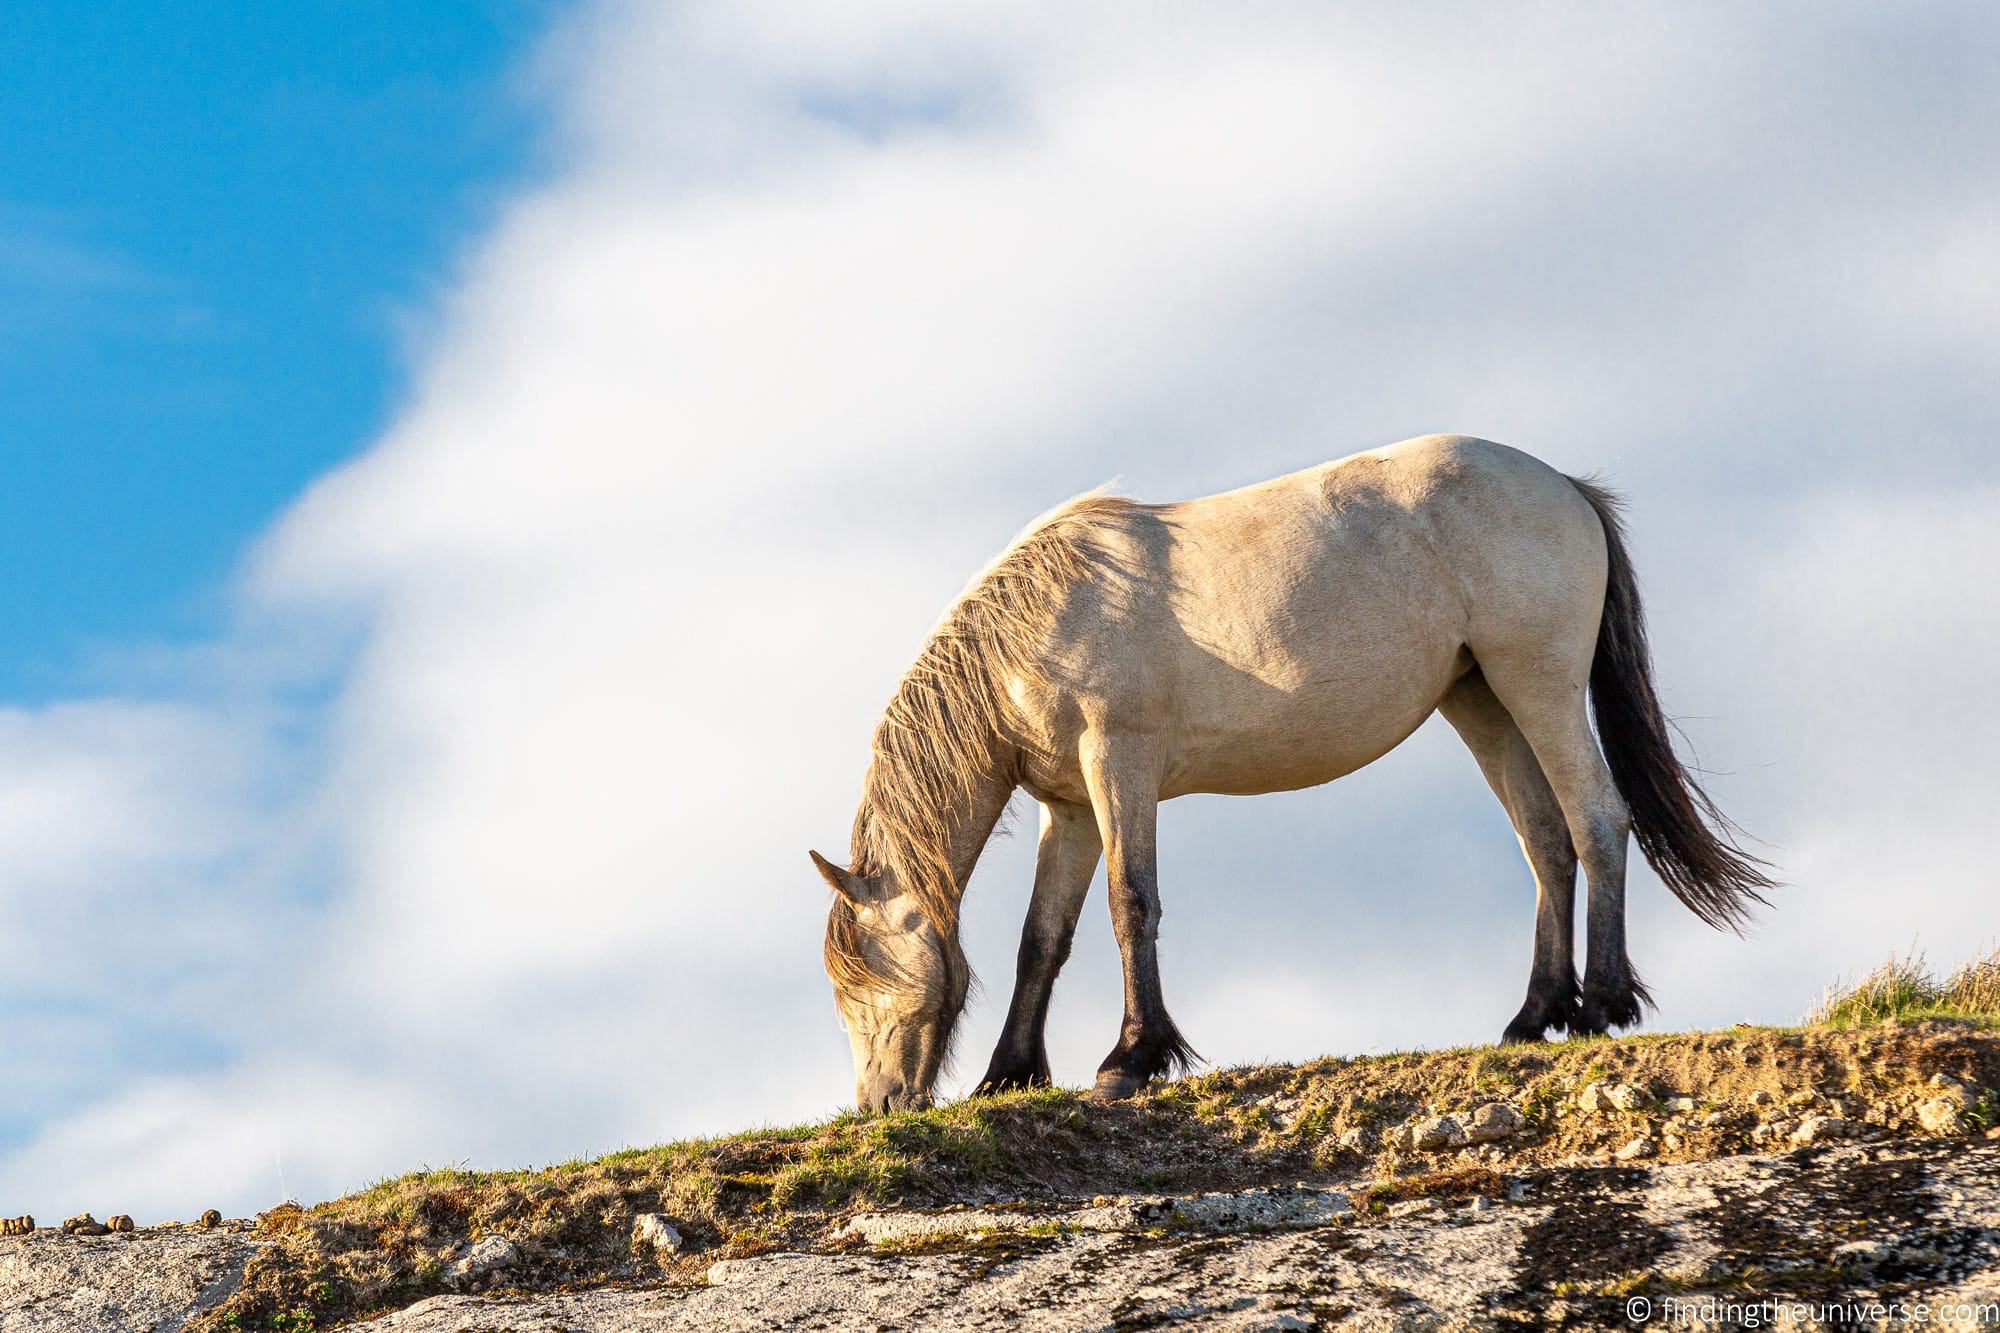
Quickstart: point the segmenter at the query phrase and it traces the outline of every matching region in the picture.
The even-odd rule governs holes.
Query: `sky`
[[[361,449],[386,422],[407,382],[407,350],[465,243],[534,172],[533,109],[517,84],[522,51],[547,24],[547,5],[498,1],[440,7],[415,24],[407,6],[376,2],[164,10],[136,3],[25,6],[11,12],[0,54],[0,116],[10,128],[0,152],[0,492],[11,499],[0,532],[0,560],[11,576],[0,589],[0,690],[11,699],[60,698],[98,658],[142,642],[212,632],[228,610],[216,593],[255,534],[318,472]]]
[[[1990,534],[2000,530],[2000,239],[1998,25],[1977,5],[1409,5],[631,4],[454,8],[308,6],[240,23],[119,11],[44,21],[1,57],[13,135],[0,167],[0,538],[8,568],[0,681],[0,1212],[127,1211],[148,1220],[327,1197],[420,1165],[516,1166],[831,1112],[852,1095],[848,1057],[817,957],[826,896],[804,850],[842,851],[874,718],[943,607],[1028,517],[1108,479],[1141,498],[1197,496],[1431,430],[1488,435],[1624,489],[1665,694],[1711,787],[1789,882],[1747,939],[1709,932],[1637,870],[1631,948],[1668,1028],[1796,1019],[1827,984],[1913,946],[1948,966],[1996,942],[1990,663],[2000,644]],[[1433,721],[1388,759],[1327,789],[1247,800],[1188,797],[1162,811],[1163,977],[1182,1030],[1218,1064],[1491,1040],[1526,985],[1533,889],[1506,822],[1450,729]],[[948,1091],[979,1074],[1005,1004],[1033,839],[996,841],[966,895],[966,943],[982,979]],[[1118,960],[1095,893],[1050,1023],[1057,1077],[1082,1084],[1117,1033]]]

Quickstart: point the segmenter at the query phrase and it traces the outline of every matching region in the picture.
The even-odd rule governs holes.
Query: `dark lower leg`
[[[1569,932],[1564,932],[1563,953],[1559,961],[1549,956],[1554,952],[1542,944],[1547,933],[1538,916],[1536,960],[1523,1004],[1504,1031],[1502,1040],[1509,1043],[1542,1041],[1551,1030],[1572,1030],[1578,1022],[1579,984],[1569,953]]]
[[[1563,811],[1533,751],[1510,720],[1502,751],[1500,791],[1537,884],[1537,903],[1533,963],[1525,1002],[1502,1036],[1508,1042],[1541,1041],[1551,1029],[1570,1029],[1576,1021],[1579,991],[1574,959],[1575,897],[1578,857]]]
[[[1031,927],[1022,940],[1018,956],[1016,986],[1003,1029],[978,1090],[982,1093],[1049,1084],[1052,1080],[1045,1044],[1045,1023],[1055,978],[1069,951],[1069,937],[1054,941],[1038,938]]]
[[[1157,960],[1157,938],[1160,909],[1149,866],[1142,874],[1118,875],[1112,891],[1113,920],[1125,961],[1125,1011],[1118,1042],[1100,1066],[1095,1089],[1100,1096],[1123,1097],[1155,1077],[1186,1067],[1197,1058],[1173,1022],[1164,1004]]]
[[[1551,1028],[1567,1028],[1573,1023],[1579,994],[1574,964],[1574,899],[1577,859],[1562,810],[1531,746],[1478,667],[1454,684],[1440,704],[1440,711],[1459,733],[1512,822],[1537,884],[1537,904],[1533,962],[1526,1000],[1502,1033],[1505,1042],[1540,1042]]]
[[[1195,1059],[1166,1011],[1158,969],[1157,940],[1161,912],[1156,867],[1158,757],[1143,737],[1121,753],[1115,740],[1095,736],[1085,741],[1085,771],[1101,833],[1107,863],[1111,917],[1122,957],[1124,980],[1124,1014],[1118,1042],[1100,1066],[1094,1096],[1112,1099],[1128,1095],[1148,1080]]]
[[[1530,858],[1537,877],[1537,908],[1533,964],[1527,994],[1521,1009],[1504,1030],[1503,1042],[1541,1041],[1551,1029],[1571,1029],[1577,1020],[1579,989],[1574,963],[1574,900],[1576,860],[1564,829],[1559,847],[1530,845]]]
[[[1588,950],[1576,1031],[1591,1034],[1639,1023],[1651,998],[1630,964],[1626,943],[1624,889],[1625,852],[1627,828],[1624,817],[1607,813],[1595,819],[1584,849],[1584,863],[1589,882],[1587,916]]]
[[[1048,1084],[1052,1081],[1045,1043],[1045,1027],[1054,983],[1068,956],[1077,921],[1100,855],[1100,842],[1094,814],[1087,806],[1043,804],[1035,886],[1020,943],[1014,992],[1000,1037],[978,1091],[985,1092]]]

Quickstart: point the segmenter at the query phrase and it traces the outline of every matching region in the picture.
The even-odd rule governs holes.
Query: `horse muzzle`
[[[933,1096],[927,1091],[920,1091],[900,1082],[857,1090],[857,1106],[862,1112],[870,1114],[927,1109],[933,1105]]]

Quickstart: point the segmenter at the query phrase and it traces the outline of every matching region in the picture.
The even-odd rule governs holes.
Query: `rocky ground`
[[[48,1227],[23,1236],[0,1239],[0,1333],[123,1333],[127,1330],[179,1330],[200,1313],[218,1307],[239,1290],[250,1258],[271,1242],[258,1239],[249,1223],[209,1229],[173,1226],[85,1236]]]
[[[1222,1329],[1632,1326],[1632,1313],[1692,1328],[1779,1322],[1745,1303],[1773,1301],[1804,1326],[1853,1327],[1853,1312],[1881,1306],[1881,1324],[2000,1325],[2000,1141],[1845,1145],[1652,1167],[1581,1167],[1431,1180],[1428,1193],[1261,1190],[1222,1195],[1119,1198],[1076,1208],[978,1208],[857,1214],[827,1248],[714,1261],[695,1283],[609,1287],[562,1293],[434,1296],[362,1325],[388,1333],[706,1330],[792,1328],[983,1328],[1124,1329],[1176,1324]],[[0,1251],[0,1331],[175,1329],[228,1294],[263,1241],[244,1231],[146,1234],[79,1240],[49,1236]]]
[[[461,1330],[810,1328],[1133,1329],[1170,1324],[1229,1329],[1629,1326],[1628,1302],[1645,1301],[1645,1315],[1766,1299],[1827,1310],[1876,1303],[1934,1314],[1988,1308],[1987,1327],[2000,1326],[2000,1143],[1848,1147],[1647,1168],[1572,1168],[1492,1181],[1492,1191],[1423,1196],[1380,1207],[1288,1209],[1286,1195],[1250,1194],[1236,1210],[1176,1210],[1171,1199],[1061,1213],[978,1214],[974,1231],[956,1213],[881,1215],[885,1245],[838,1253],[789,1253],[717,1262],[693,1287],[605,1290],[550,1297],[434,1297],[370,1326],[407,1333]],[[1278,1221],[1256,1223],[1259,1201]]]
[[[897,1116],[678,1145],[540,1172],[420,1175],[314,1209],[280,1208],[251,1224],[0,1238],[0,1333],[186,1329],[590,1330],[967,1327],[1139,1328],[1182,1323],[1220,1328],[1505,1326],[1850,1327],[1893,1324],[2000,1328],[2000,1034],[1974,1026],[1930,1022],[1853,1032],[1752,1030],[1225,1071],[1175,1083],[1113,1108],[1046,1091]]]

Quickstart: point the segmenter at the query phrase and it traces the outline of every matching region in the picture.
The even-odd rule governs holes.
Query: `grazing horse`
[[[1675,896],[1710,925],[1736,927],[1773,882],[1675,755],[1652,680],[1640,602],[1613,495],[1509,447],[1461,436],[1424,436],[1209,498],[1157,505],[1092,493],[1061,506],[1030,526],[952,605],[899,685],[876,731],[846,869],[811,853],[833,890],[823,954],[852,1047],[859,1107],[875,1111],[927,1104],[971,981],[958,936],[960,896],[1012,792],[1023,787],[1041,804],[1037,864],[1011,1005],[981,1090],[1049,1083],[1043,1033],[1050,996],[1100,856],[1108,861],[1110,908],[1125,973],[1119,1040],[1099,1068],[1094,1095],[1119,1098],[1194,1058],[1164,1003],[1155,947],[1161,912],[1154,837],[1158,802],[1187,793],[1255,794],[1315,787],[1386,755],[1439,710],[1461,735],[1511,819],[1538,886],[1534,957],[1526,999],[1503,1039],[1538,1041],[1552,1028],[1590,1034],[1637,1022],[1650,999],[1626,955],[1624,889],[1628,833]],[[1580,987],[1573,958],[1573,896],[1579,859],[1588,877],[1587,962]]]

